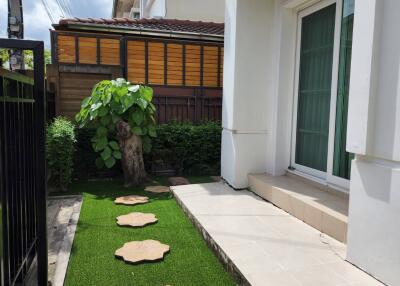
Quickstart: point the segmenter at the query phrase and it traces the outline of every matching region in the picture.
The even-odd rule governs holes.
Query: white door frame
[[[298,12],[296,48],[295,67],[294,98],[293,103],[291,156],[291,165],[296,169],[296,173],[324,184],[344,190],[349,189],[349,180],[348,180],[332,175],[333,167],[335,134],[336,116],[336,109],[338,76],[340,49],[340,41],[342,14],[342,0],[323,0],[315,4]],[[299,82],[300,58],[302,22],[303,18],[312,14],[332,4],[336,4],[334,40],[332,70],[331,95],[329,125],[328,150],[327,153],[327,172],[324,172],[300,165],[295,163],[296,147],[297,125],[298,100]]]

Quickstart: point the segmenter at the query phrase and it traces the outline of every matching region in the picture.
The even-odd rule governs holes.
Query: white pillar
[[[400,285],[400,125],[400,35],[398,30],[400,26],[400,0],[357,0],[355,6],[355,13],[350,89],[347,150],[356,154],[356,160],[353,161],[351,177],[347,259],[389,285]]]
[[[268,125],[270,116],[267,110],[268,95],[271,91],[272,79],[269,75],[268,69],[271,65],[271,48],[274,12],[274,0],[225,0],[225,43],[223,112],[222,155],[221,169],[222,177],[235,188],[242,188],[247,187],[247,174],[254,172],[265,172],[266,168]]]

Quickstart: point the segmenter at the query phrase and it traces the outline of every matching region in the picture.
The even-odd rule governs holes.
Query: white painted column
[[[355,6],[355,17],[353,39],[352,68],[351,72],[347,150],[356,154],[356,160],[353,161],[351,178],[347,260],[353,263],[389,285],[400,285],[400,125],[400,36],[399,32],[400,22],[400,0],[357,0]]]
[[[235,188],[244,188],[248,186],[246,177],[249,173],[266,171],[267,149],[267,140],[271,115],[268,109],[268,100],[274,90],[274,82],[272,74],[269,70],[272,64],[274,5],[275,0],[225,0],[225,29],[224,76],[222,148],[221,169],[222,177]]]

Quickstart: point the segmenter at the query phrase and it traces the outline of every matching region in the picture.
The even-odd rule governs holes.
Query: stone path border
[[[71,251],[78,222],[83,199],[81,195],[76,196],[66,196],[48,197],[48,237],[49,259],[49,285],[56,286],[62,286],[66,275]]]

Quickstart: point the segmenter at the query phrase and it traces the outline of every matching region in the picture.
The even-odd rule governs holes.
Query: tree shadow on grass
[[[70,188],[71,191],[67,194],[82,194],[91,196],[92,199],[101,200],[107,199],[113,201],[118,197],[122,196],[135,195],[139,195],[149,197],[150,202],[156,200],[169,200],[173,198],[172,193],[154,193],[148,192],[144,190],[147,186],[155,186],[159,185],[168,186],[166,177],[154,177],[144,184],[140,186],[134,187],[124,187],[122,178],[120,178],[109,180],[81,181],[73,183]]]

